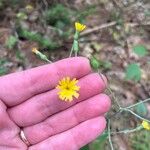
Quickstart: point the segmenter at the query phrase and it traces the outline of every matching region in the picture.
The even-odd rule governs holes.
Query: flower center
[[[66,90],[70,90],[70,88],[67,84],[66,89]]]

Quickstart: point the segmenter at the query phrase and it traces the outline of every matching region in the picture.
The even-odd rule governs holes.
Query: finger
[[[74,106],[64,111],[50,117],[43,122],[40,123],[30,127],[24,128],[24,132],[28,140],[31,144],[35,144],[44,140],[48,138],[49,137],[67,130],[75,126],[76,126],[82,122],[95,117],[102,115],[108,111],[110,107],[111,102],[108,96],[104,94],[99,94],[101,95],[97,95],[87,100],[77,104]]]
[[[52,150],[56,149],[61,150],[59,149],[70,150],[77,150],[79,149],[88,143],[93,140],[100,135],[103,131],[106,125],[106,121],[105,121],[104,117],[96,117],[98,118],[91,119],[82,123],[75,127],[67,131],[49,138],[46,140],[42,142],[30,147],[29,150],[45,150],[48,148]]]
[[[91,70],[90,65],[88,59],[81,57],[75,57],[77,58],[72,58],[64,59],[52,64],[39,67],[25,71],[18,73],[11,74],[6,76],[0,77],[0,97],[4,102],[6,104],[9,106],[13,106],[19,104],[37,94],[53,89],[61,78],[65,76],[69,76],[73,78],[73,77],[80,78],[88,74]]]
[[[73,102],[64,102],[60,100],[59,100],[56,89],[40,95],[38,95],[35,97],[19,105],[12,108],[8,109],[8,112],[11,118],[20,126],[28,126],[39,123],[40,122],[44,120],[48,117],[71,106],[78,102],[86,99],[98,94],[104,90],[105,89],[105,85],[103,81],[97,73],[95,73],[86,76],[80,79],[78,84],[80,87],[79,98],[74,100]]]
[[[19,134],[20,130],[11,120],[8,115],[6,111],[7,108],[6,107],[0,99],[0,150],[6,150],[11,149],[11,147],[15,149],[16,147],[16,149],[19,148],[17,149],[23,148],[21,149],[26,149],[26,145],[23,143],[19,137]]]

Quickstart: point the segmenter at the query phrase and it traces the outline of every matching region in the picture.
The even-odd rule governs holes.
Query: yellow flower
[[[143,128],[147,130],[150,130],[150,123],[146,122],[148,121],[143,121],[142,124]]]
[[[79,32],[83,31],[86,27],[87,26],[78,22],[75,22],[75,27],[76,31],[80,31]]]
[[[67,77],[63,78],[63,79],[59,81],[59,83],[56,88],[60,90],[59,91],[58,94],[60,99],[64,101],[72,101],[74,96],[76,98],[77,98],[79,97],[79,93],[78,92],[80,88],[81,87],[77,86],[78,80],[75,79],[77,78],[75,78],[71,80],[70,77]]]
[[[33,9],[34,9],[32,5],[28,4],[29,5],[25,5],[27,6],[25,7],[27,11],[33,11]]]
[[[36,54],[38,51],[39,50],[35,47],[33,47],[32,50],[32,52]]]

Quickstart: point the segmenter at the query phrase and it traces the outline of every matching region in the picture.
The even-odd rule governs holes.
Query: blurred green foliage
[[[11,35],[10,35],[7,40],[5,44],[7,48],[11,49],[14,48],[14,47],[16,44],[18,40],[15,36]]]
[[[17,13],[16,17],[21,20],[26,20],[28,17],[26,13],[24,12],[21,12]]]
[[[86,145],[79,150],[89,150],[89,145],[88,144]]]
[[[149,143],[150,139],[150,135],[149,132],[145,130],[140,130],[142,131],[139,131],[131,137],[130,142],[131,140],[131,146],[133,150],[150,150],[150,141]]]
[[[2,8],[4,3],[4,0],[0,0],[0,8]]]
[[[0,76],[3,75],[5,75],[8,71],[8,70],[5,65],[7,62],[7,60],[5,59],[0,59]]]
[[[111,69],[112,65],[113,64],[109,61],[105,60],[104,61],[100,60],[93,56],[90,60],[91,67],[95,70],[97,70],[101,68],[106,69],[104,70]]]
[[[91,65],[94,70],[98,70],[100,68],[100,64],[101,65],[99,60],[94,57],[93,57],[90,59],[90,63]]]
[[[84,10],[72,10],[64,5],[60,4],[54,4],[56,5],[52,5],[45,13],[45,18],[48,24],[55,27],[62,29],[67,26],[68,26],[74,22],[77,21],[81,22],[81,23],[85,21],[86,17],[95,13],[96,11],[96,5],[89,5],[84,8]]]
[[[88,6],[84,8],[85,9],[80,11],[79,9],[75,14],[76,17],[75,17],[77,21],[81,22],[81,23],[85,22],[86,18],[87,17],[94,14],[95,12],[96,14],[96,5],[88,5]]]
[[[71,15],[70,17],[71,10],[68,9],[68,8],[61,4],[57,4],[55,5],[54,5],[48,9],[45,13],[45,18],[47,22],[47,24],[48,24],[55,27],[63,29],[66,25],[70,25],[71,21]]]
[[[124,77],[128,80],[134,80],[132,81],[138,82],[141,78],[141,70],[138,64],[134,63],[130,64],[129,64],[126,69],[126,77]]]
[[[143,45],[135,45],[133,48],[133,50],[137,55],[143,57],[141,56],[145,56],[149,53],[148,52],[147,48]]]
[[[145,103],[140,103],[142,104],[138,105],[134,108],[136,113],[141,116],[145,117],[147,115],[148,111],[147,107],[146,107]]]
[[[17,31],[18,34],[20,38],[24,38],[29,40],[32,41],[39,43],[39,45],[43,48],[47,48],[51,50],[52,49],[54,49],[58,47],[58,43],[55,42],[48,38],[46,38],[39,33],[36,33],[32,31],[28,31],[27,29],[18,28]]]
[[[108,133],[103,133],[105,134],[100,135],[97,139],[92,142],[93,143],[88,144],[80,149],[81,150],[104,150],[105,149],[105,145],[107,141],[108,137]]]

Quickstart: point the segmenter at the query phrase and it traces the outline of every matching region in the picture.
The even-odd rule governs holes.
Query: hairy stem
[[[150,120],[144,118],[140,116],[131,110],[126,108],[122,108],[122,111],[128,111],[129,112],[138,118],[142,120],[144,120],[150,123]]]
[[[125,108],[128,108],[126,109],[132,108],[143,103],[150,101],[150,98],[149,98],[147,99],[146,99],[135,104],[131,105]]]
[[[114,149],[111,138],[110,125],[110,119],[108,119],[108,138],[110,145],[111,150],[115,150]]]

